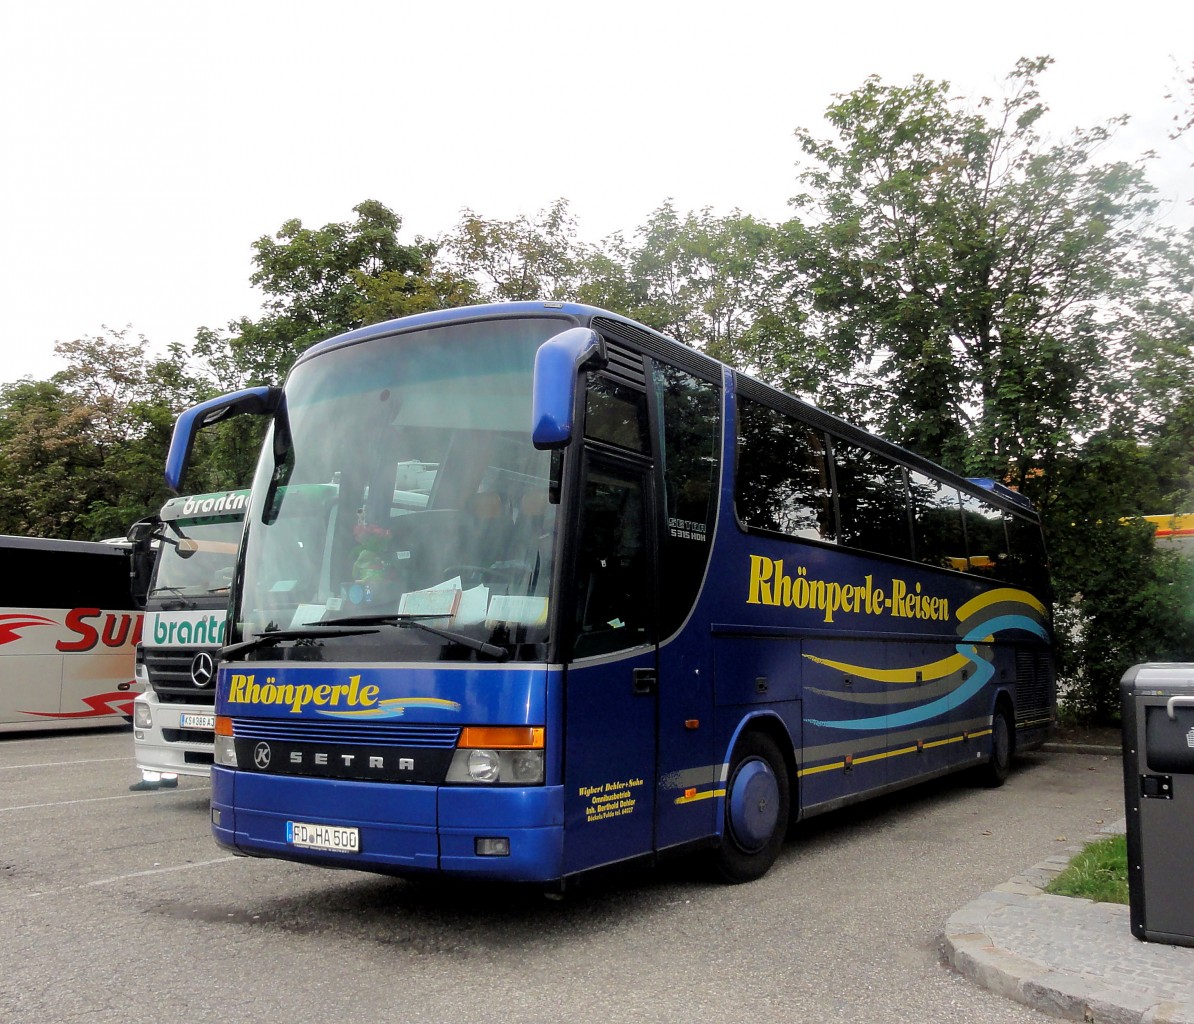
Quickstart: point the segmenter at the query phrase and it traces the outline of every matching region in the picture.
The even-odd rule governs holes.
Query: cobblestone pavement
[[[1042,890],[1082,847],[1075,847],[1064,856],[1053,856],[965,906],[947,920],[943,945],[950,964],[971,980],[999,994],[1048,1013],[1071,1020],[1113,1024],[1194,1024],[1194,948],[1140,942],[1130,932],[1129,907],[1045,894]],[[1123,820],[1104,829],[1104,833],[1123,832]]]

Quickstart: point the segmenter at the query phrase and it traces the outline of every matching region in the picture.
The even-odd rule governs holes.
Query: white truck
[[[224,640],[227,608],[249,491],[235,490],[173,498],[164,505],[158,516],[136,524],[129,533],[134,541],[151,533],[157,544],[156,564],[146,602],[144,624],[136,655],[136,680],[145,687],[133,704],[135,763],[146,774],[209,776],[213,759],[216,659]]]

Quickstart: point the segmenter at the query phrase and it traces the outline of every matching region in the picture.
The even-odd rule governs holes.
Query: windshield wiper
[[[349,629],[336,627],[324,628],[318,625],[289,629],[268,630],[256,635],[253,639],[221,648],[218,654],[219,660],[229,660],[237,654],[272,645],[285,640],[307,640],[375,634],[380,630],[368,628]]]
[[[177,597],[182,607],[189,608],[193,608],[197,607],[196,603],[188,598],[184,588],[173,586],[163,586],[154,588],[147,596],[152,597],[162,594],[169,593]]]
[[[442,619],[448,617],[443,615],[419,615],[398,613],[386,615],[366,615],[341,617],[321,621],[320,625],[332,626],[341,625],[386,625],[404,628],[415,628],[458,644],[474,651],[485,654],[502,662],[509,658],[509,650],[453,631],[441,629],[427,624],[423,619]]]

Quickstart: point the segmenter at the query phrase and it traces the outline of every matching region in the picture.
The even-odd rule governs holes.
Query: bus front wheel
[[[737,744],[725,789],[722,841],[716,852],[716,868],[722,879],[732,883],[751,881],[764,875],[777,858],[785,837],[790,809],[790,785],[784,760],[775,742],[763,733],[751,732],[744,735]]]

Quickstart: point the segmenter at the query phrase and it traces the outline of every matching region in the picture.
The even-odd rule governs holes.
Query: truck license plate
[[[215,723],[215,718],[214,714],[191,713],[180,713],[179,728],[190,728],[214,731]]]

